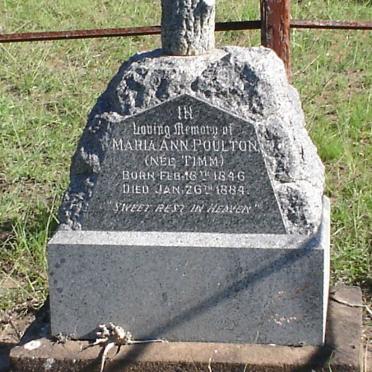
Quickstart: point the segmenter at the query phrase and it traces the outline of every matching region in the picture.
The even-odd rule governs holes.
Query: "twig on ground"
[[[103,372],[108,353],[113,347],[117,346],[116,356],[119,353],[121,346],[125,345],[144,344],[149,343],[164,342],[168,342],[162,339],[144,340],[133,340],[132,334],[129,332],[124,330],[123,328],[112,323],[108,323],[108,325],[103,324],[98,326],[97,338],[93,343],[86,346],[82,350],[95,346],[100,345],[104,346],[103,352],[101,358],[101,365],[100,372]]]
[[[21,332],[18,329],[14,323],[11,317],[9,319],[9,323],[15,332],[17,336],[19,342],[21,340],[22,336]]]
[[[302,74],[312,66],[320,57],[320,55],[319,55],[313,59],[310,63],[301,70],[300,70],[293,74],[293,76],[298,76],[296,75]]]
[[[1,319],[0,320],[0,324],[4,324],[5,326],[9,326],[9,324],[14,331],[19,342],[22,337],[22,335],[21,333],[16,326],[12,318],[12,315],[5,313]]]
[[[211,365],[212,359],[212,357],[209,358],[208,367],[208,372],[213,372],[212,369]]]
[[[336,297],[331,295],[330,298],[336,302],[337,302],[346,306],[353,307],[364,308],[371,317],[372,317],[372,311],[367,305],[363,304],[350,303],[346,301],[340,299]]]

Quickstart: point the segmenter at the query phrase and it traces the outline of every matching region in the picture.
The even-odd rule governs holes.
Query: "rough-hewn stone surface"
[[[214,48],[215,9],[215,0],[162,0],[162,45],[163,49],[166,54],[187,56],[203,54]]]
[[[273,188],[277,196],[288,233],[312,233],[318,226],[321,219],[323,187],[324,179],[323,166],[305,129],[304,117],[298,94],[294,88],[288,83],[283,64],[273,51],[263,48],[251,48],[227,47],[202,56],[190,57],[171,57],[162,55],[161,50],[136,55],[122,65],[119,71],[100,98],[92,111],[72,163],[70,187],[65,196],[60,215],[61,228],[80,229],[82,215],[88,204],[106,152],[112,128],[124,119],[182,94],[188,94],[208,102],[244,119],[254,123]]]

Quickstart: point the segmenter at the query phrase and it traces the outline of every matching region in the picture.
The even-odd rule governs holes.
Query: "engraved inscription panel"
[[[270,182],[255,130],[252,124],[191,96],[183,95],[125,120],[113,129],[108,149],[92,196],[82,222],[82,230],[91,230],[216,232],[225,233],[286,233],[279,207]]]

